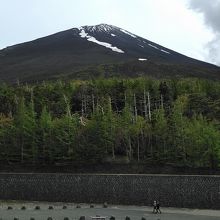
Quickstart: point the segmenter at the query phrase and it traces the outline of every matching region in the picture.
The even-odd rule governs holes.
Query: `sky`
[[[220,0],[0,0],[0,48],[4,48],[8,46],[32,40],[71,28],[87,25],[93,25],[105,23],[117,26],[168,48],[197,59],[220,65]]]

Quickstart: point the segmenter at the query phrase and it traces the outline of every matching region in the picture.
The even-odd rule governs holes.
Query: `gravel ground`
[[[70,220],[78,220],[81,216],[85,216],[86,220],[90,220],[97,215],[100,216],[106,217],[107,220],[112,216],[114,216],[116,220],[125,220],[126,215],[132,220],[139,220],[143,217],[147,220],[220,220],[220,210],[202,210],[188,209],[166,208],[161,207],[162,214],[152,214],[152,207],[136,206],[122,206],[108,205],[108,208],[103,208],[103,206],[99,204],[93,204],[94,208],[90,208],[90,204],[80,204],[81,208],[77,208],[77,204],[50,203],[32,202],[17,202],[14,201],[10,202],[0,202],[0,220],[14,220],[14,218],[21,220],[30,220],[32,217],[36,220],[47,220],[50,216],[54,220],[62,220],[66,217]],[[66,206],[66,209],[63,209],[63,206]],[[35,209],[38,205],[39,209]],[[12,209],[8,209],[9,206]]]

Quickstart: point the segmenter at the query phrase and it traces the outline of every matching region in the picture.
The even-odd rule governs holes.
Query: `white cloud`
[[[210,1],[204,0],[189,0],[189,5],[191,9],[202,14],[204,19],[205,24],[213,31],[214,35],[212,39],[207,43],[205,48],[210,52],[207,55],[207,60],[209,60],[214,63],[220,65],[220,0],[214,0]]]

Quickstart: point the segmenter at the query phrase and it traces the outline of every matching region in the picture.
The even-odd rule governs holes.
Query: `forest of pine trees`
[[[188,167],[205,167],[216,168],[220,166],[220,82],[197,79],[180,79],[160,80],[141,78],[134,79],[101,79],[85,81],[70,81],[44,82],[33,85],[0,85],[0,164],[29,164],[36,165],[41,164],[50,165],[78,163],[83,164],[111,162],[130,163],[134,162],[182,165]]]

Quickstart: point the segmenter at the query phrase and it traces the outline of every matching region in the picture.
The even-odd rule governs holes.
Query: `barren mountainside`
[[[193,59],[138,36],[123,29],[111,25],[103,24],[93,26],[85,26],[78,28],[74,28],[32,41],[8,47],[0,51],[0,81],[11,82],[21,81],[26,82],[60,78],[85,78],[106,77],[115,76],[132,77],[142,75],[147,75],[158,78],[163,77],[171,77],[176,76],[187,77],[191,76],[214,79],[220,79],[220,68],[214,65]]]

